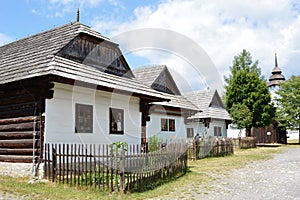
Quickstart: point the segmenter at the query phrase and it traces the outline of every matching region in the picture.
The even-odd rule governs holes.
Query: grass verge
[[[1,179],[0,184],[0,193],[4,193],[13,194],[24,199],[68,199],[145,199],[158,197],[167,195],[172,192],[183,188],[186,188],[190,185],[199,186],[210,181],[215,181],[214,174],[225,174],[231,170],[241,168],[247,164],[256,161],[270,159],[274,154],[283,152],[286,147],[279,147],[277,148],[261,148],[242,150],[236,150],[234,155],[225,157],[209,158],[196,161],[189,161],[189,170],[186,175],[179,177],[175,177],[166,181],[166,183],[161,185],[160,186],[148,191],[123,194],[121,193],[111,193],[104,191],[99,191],[93,188],[82,188],[70,187],[66,185],[58,184],[49,182],[49,183],[28,184],[28,179],[20,178],[15,178],[4,176],[0,176]],[[211,188],[207,188],[208,191]]]

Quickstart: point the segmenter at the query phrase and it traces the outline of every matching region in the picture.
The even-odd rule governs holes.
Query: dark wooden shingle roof
[[[150,66],[134,69],[133,71],[136,78],[138,80],[151,87],[156,90],[171,94],[180,95],[181,95],[180,91],[177,86],[171,74],[166,65],[152,65],[154,66]]]
[[[223,104],[216,90],[215,91],[211,90],[204,90],[202,91],[198,91],[187,93],[184,94],[185,97],[200,108],[203,111],[200,113],[198,113],[191,117],[190,118],[190,119],[203,118],[213,118],[218,119],[231,120],[230,116],[226,109],[225,109]]]
[[[171,101],[168,102],[157,102],[153,104],[155,104],[165,106],[196,111],[201,111],[198,107],[188,100],[183,96],[181,94],[173,78],[166,65],[152,65],[154,66],[149,66],[141,68],[134,69],[133,72],[135,76],[135,79],[146,85],[147,85],[158,91],[163,95]]]
[[[163,100],[168,100],[160,93],[132,79],[118,76],[101,71],[94,67],[83,64],[64,58],[63,58],[56,54],[71,41],[80,34],[85,34],[100,40],[111,41],[106,37],[87,26],[78,22],[75,23],[72,23],[56,28],[16,41],[0,47],[0,85],[25,79],[47,75],[53,75],[69,79],[81,81],[87,83],[103,86],[136,94],[159,98]]]
[[[107,38],[98,33],[97,33],[88,27],[80,23],[72,23],[56,28],[31,36],[8,44],[0,47],[0,84],[14,81],[34,76],[38,76],[38,73],[42,71],[46,68],[48,64],[54,57],[58,51],[62,49],[66,45],[76,36],[81,32],[88,33],[107,40]]]

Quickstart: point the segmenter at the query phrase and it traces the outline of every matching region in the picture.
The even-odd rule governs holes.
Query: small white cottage
[[[229,114],[225,108],[219,95],[216,89],[213,91],[208,89],[209,90],[197,91],[183,94],[185,97],[199,107],[202,111],[188,118],[187,127],[189,133],[187,137],[192,138],[197,134],[201,137],[227,137],[227,133],[228,125],[232,122]]]
[[[167,102],[153,102],[149,112],[150,118],[147,124],[147,137],[156,136],[165,142],[171,142],[175,140],[182,139],[186,140],[187,136],[186,122],[187,118],[191,116],[200,111],[200,109],[192,103],[182,96],[167,66],[163,65],[155,65],[136,69],[132,70],[137,80],[149,86],[155,90],[161,92],[164,97],[165,97],[171,100]]]

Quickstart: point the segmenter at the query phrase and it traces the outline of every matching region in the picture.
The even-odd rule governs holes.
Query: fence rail
[[[163,178],[170,177],[178,173],[185,173],[187,169],[187,145],[183,143],[178,143],[174,144],[169,144],[164,148],[154,152],[146,153],[141,153],[140,145],[116,146],[117,145],[73,144],[45,144],[45,178],[57,182],[64,183],[76,186],[92,186],[99,189],[104,189],[114,191],[143,190],[148,183]]]
[[[192,144],[189,146],[188,153],[188,157],[193,160],[200,159],[207,157],[213,157],[224,156],[229,155],[234,153],[233,146],[231,139],[222,139],[214,138],[210,138],[208,139],[201,139],[197,141],[193,140]]]

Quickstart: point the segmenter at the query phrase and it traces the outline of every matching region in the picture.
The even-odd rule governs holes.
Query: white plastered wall
[[[147,134],[147,138],[148,138],[155,135],[156,136],[164,142],[173,142],[171,141],[177,140],[186,139],[186,126],[184,122],[184,117],[176,115],[170,115],[158,113],[152,113],[150,116],[150,121],[147,122],[147,130],[146,128]],[[167,119],[174,119],[175,121],[175,131],[162,131],[161,128],[161,120],[162,118]]]
[[[51,100],[46,100],[45,125],[45,143],[56,143],[99,144],[110,144],[117,141],[127,142],[129,144],[139,144],[141,136],[141,114],[139,111],[139,98],[130,96],[92,89],[64,84],[59,83],[55,83],[54,92],[54,96]],[[75,133],[75,103],[93,105],[93,133]],[[124,135],[109,134],[109,109],[110,107],[124,110]]]
[[[209,125],[209,128],[205,127],[204,123],[200,122],[190,122],[187,124],[187,128],[194,128],[194,134],[195,136],[198,132],[201,137],[214,137],[214,127],[221,127],[222,136],[220,137],[227,137],[227,132],[225,120],[222,120],[212,119]]]

